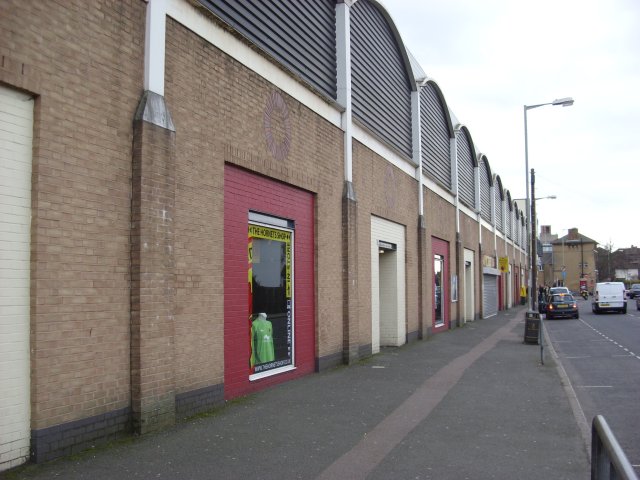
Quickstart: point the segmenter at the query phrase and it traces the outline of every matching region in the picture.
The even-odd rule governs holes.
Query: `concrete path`
[[[303,378],[233,402],[211,414],[188,420],[165,432],[101,448],[44,465],[31,465],[9,473],[7,478],[24,479],[259,479],[587,479],[590,475],[584,426],[572,405],[571,392],[550,351],[545,354],[545,365],[540,364],[540,346],[523,344],[525,307],[518,307],[491,318],[472,322],[464,326],[400,348],[389,349],[360,363]]]

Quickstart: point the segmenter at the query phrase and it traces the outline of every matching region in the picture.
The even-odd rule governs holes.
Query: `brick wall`
[[[420,326],[418,315],[419,298],[418,293],[418,184],[414,179],[390,164],[361,144],[354,142],[353,178],[358,205],[358,243],[364,250],[361,254],[358,268],[359,278],[359,307],[360,340],[361,344],[370,344],[371,335],[371,257],[367,254],[371,240],[371,214],[378,216],[406,227],[406,299],[407,337],[417,339]]]
[[[132,119],[142,88],[145,3],[136,0],[95,1],[89,9],[86,2],[76,1],[50,3],[13,1],[3,2],[0,18],[0,81],[26,89],[36,96],[33,159],[31,325],[32,361],[32,425],[35,431],[55,425],[118,410],[129,406],[129,246]]]
[[[317,226],[315,282],[317,295],[316,356],[320,358],[341,352],[342,290],[338,279],[341,274],[341,256],[335,252],[341,233],[341,200],[343,176],[341,131],[285,95],[261,78],[176,22],[168,19],[165,96],[176,128],[176,231],[175,248],[176,270],[176,392],[180,394],[224,383],[224,242],[224,165],[232,164],[315,194],[314,214]],[[281,151],[276,155],[270,150],[265,125],[265,114],[276,92],[282,97],[288,109],[288,152]],[[277,137],[281,125],[273,125]]]

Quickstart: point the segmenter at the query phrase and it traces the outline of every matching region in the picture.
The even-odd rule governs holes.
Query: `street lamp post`
[[[525,324],[525,342],[526,340],[527,323],[531,320],[532,323],[535,316],[539,318],[538,336],[540,347],[540,358],[541,364],[544,364],[543,329],[543,322],[536,310],[536,303],[535,280],[534,275],[537,275],[537,264],[535,250],[535,240],[536,238],[535,225],[531,223],[535,221],[535,206],[532,207],[530,200],[529,181],[528,146],[527,111],[536,108],[547,105],[554,105],[571,106],[574,102],[573,98],[567,97],[568,98],[557,99],[551,102],[533,105],[524,105],[525,164],[526,190],[527,228],[527,237],[530,241],[529,251],[531,268],[529,279],[529,310],[527,313]]]
[[[525,148],[525,167],[526,189],[526,211],[528,216],[527,223],[527,237],[529,240],[534,238],[531,229],[531,222],[534,221],[531,216],[531,208],[529,182],[528,146],[527,111],[536,108],[548,105],[561,105],[564,107],[573,105],[574,100],[570,97],[555,100],[551,102],[532,105],[524,105],[524,126]],[[536,274],[536,260],[531,255],[532,247],[530,244],[529,250],[531,270],[529,278],[529,296],[528,301],[530,310],[535,312],[535,292],[532,291],[533,287],[533,275]],[[535,229],[535,225],[532,227]]]

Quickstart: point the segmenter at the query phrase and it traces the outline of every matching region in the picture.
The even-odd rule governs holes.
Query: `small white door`
[[[381,218],[372,216],[371,225],[371,298],[372,322],[371,326],[372,334],[372,353],[378,353],[381,346],[400,346],[406,342],[405,255],[405,227]]]
[[[473,321],[475,318],[475,304],[474,259],[474,252],[470,250],[464,249],[464,263],[465,267],[464,272],[464,322]]]

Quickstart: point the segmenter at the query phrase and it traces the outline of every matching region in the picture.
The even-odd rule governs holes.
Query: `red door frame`
[[[432,306],[433,329],[434,333],[444,330],[450,329],[450,301],[449,250],[449,242],[432,236],[432,254],[431,258],[432,276],[432,291],[435,292],[435,272],[433,268],[434,255],[441,255],[444,259],[444,265],[442,275],[441,296],[442,308],[442,312],[444,323],[440,325],[435,325],[435,300]]]
[[[224,182],[224,397],[229,400],[315,371],[315,304],[314,197],[312,193],[260,176],[231,165],[225,165]],[[295,221],[294,258],[294,360],[295,369],[256,380],[250,382],[250,345],[247,325],[249,313],[247,283],[247,245],[249,210]]]

